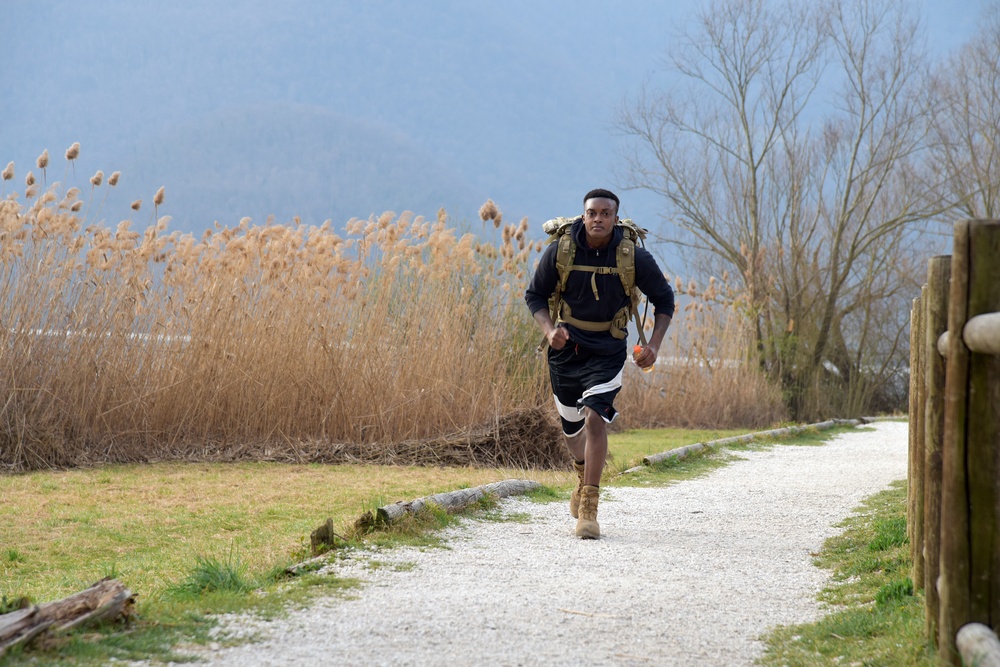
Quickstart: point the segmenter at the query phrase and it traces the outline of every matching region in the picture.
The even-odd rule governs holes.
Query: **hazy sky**
[[[231,225],[246,213],[260,220],[270,211],[287,220],[295,211],[329,208],[342,218],[423,206],[427,215],[443,204],[459,218],[472,219],[479,202],[492,196],[513,222],[525,214],[536,228],[548,217],[575,213],[582,193],[594,186],[616,186],[613,170],[621,140],[613,129],[617,110],[658,67],[671,32],[680,28],[701,3],[690,0],[637,0],[627,3],[508,0],[501,4],[438,0],[418,4],[401,0],[345,2],[239,0],[220,4],[180,0],[167,2],[0,0],[0,34],[5,45],[0,72],[0,165],[15,159],[20,180],[43,147],[59,158],[73,140],[85,145],[78,167],[85,177],[98,168],[126,170],[119,206],[133,198],[149,197],[159,184],[168,187],[167,212],[179,217],[178,207],[195,206],[196,197],[181,168],[186,155],[208,160],[184,139],[224,133],[234,117],[252,116],[249,128],[265,123],[252,110],[263,105],[314,124],[298,128],[310,141],[336,123],[353,139],[365,134],[409,156],[392,179],[423,169],[434,178],[414,187],[431,198],[415,201],[414,190],[379,182],[379,201],[357,201],[341,211],[330,200],[304,201],[317,187],[293,194],[274,172],[251,184],[256,192],[278,183],[284,189],[258,201],[215,193],[222,210],[198,209],[200,230],[216,218]],[[922,15],[931,52],[939,57],[969,39],[988,0],[923,0]],[[641,192],[623,192],[623,212],[649,226],[655,225],[662,207],[655,197]],[[223,189],[247,175],[213,168],[197,177]],[[389,179],[385,165],[351,167],[359,178]],[[298,150],[295,124],[281,129],[292,152]],[[268,211],[236,211],[242,200],[249,206],[284,206]],[[340,158],[328,150],[316,173]],[[294,171],[293,165],[276,165],[273,171]]]
[[[938,53],[944,53],[960,45],[974,34],[980,16],[985,9],[996,2],[989,0],[922,0],[923,15],[930,46]]]

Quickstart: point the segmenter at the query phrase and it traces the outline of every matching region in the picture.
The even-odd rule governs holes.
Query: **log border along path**
[[[906,475],[908,441],[906,423],[882,421],[866,429],[840,434],[819,446],[780,445],[739,454],[740,459],[705,476],[664,487],[616,487],[603,489],[599,516],[602,540],[577,540],[566,503],[508,499],[500,507],[518,521],[467,521],[444,532],[449,548],[424,550],[402,547],[376,553],[360,552],[330,564],[331,573],[368,580],[355,599],[326,599],[274,622],[242,616],[227,619],[220,628],[230,636],[253,636],[259,641],[229,648],[213,646],[197,654],[210,665],[303,665],[334,661],[340,665],[606,665],[751,665],[764,649],[759,636],[774,626],[813,621],[823,612],[815,597],[830,575],[812,564],[812,555],[862,500]]]

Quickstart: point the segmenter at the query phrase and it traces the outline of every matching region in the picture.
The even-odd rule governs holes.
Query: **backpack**
[[[624,339],[627,335],[626,331],[630,317],[634,315],[641,344],[646,345],[644,330],[637,314],[641,295],[635,284],[635,246],[644,240],[649,231],[638,226],[630,219],[619,220],[616,226],[623,229],[624,235],[616,250],[615,267],[598,267],[573,264],[577,247],[570,232],[571,225],[581,217],[570,218],[560,217],[545,222],[542,228],[549,236],[547,243],[558,243],[556,262],[558,277],[555,289],[549,300],[549,312],[554,324],[565,322],[585,331],[608,331],[615,339]],[[596,274],[618,274],[630,303],[619,310],[610,322],[593,322],[580,320],[573,317],[569,306],[562,298],[571,271],[581,271],[593,273],[591,283],[595,298],[599,301],[596,279]]]

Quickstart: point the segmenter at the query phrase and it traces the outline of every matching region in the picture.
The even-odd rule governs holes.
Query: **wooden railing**
[[[914,586],[925,590],[927,635],[937,644],[940,665],[962,665],[955,639],[960,629],[973,622],[995,630],[1000,624],[1000,311],[1000,220],[968,220],[955,225],[953,255],[931,258],[928,268],[928,280],[911,311],[910,443],[908,494],[908,531],[911,542]]]

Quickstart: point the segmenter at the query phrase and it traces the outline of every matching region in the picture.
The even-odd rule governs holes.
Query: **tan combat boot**
[[[582,489],[584,485],[584,476],[585,464],[577,464],[574,460],[573,464],[578,476],[578,484],[575,490],[572,492],[570,502],[570,513],[573,518],[578,518],[578,514]]]
[[[597,518],[599,487],[585,484],[582,488],[579,509],[579,516],[576,528],[576,536],[585,539],[600,539],[600,530]]]

